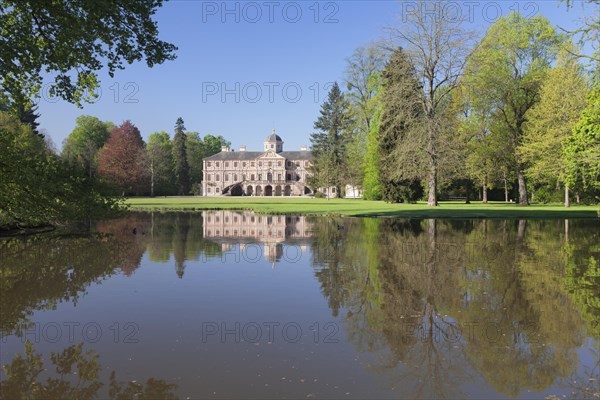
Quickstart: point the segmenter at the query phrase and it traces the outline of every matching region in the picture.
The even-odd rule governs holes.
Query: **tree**
[[[321,182],[315,181],[321,184],[325,184],[336,187],[336,196],[341,198],[341,189],[342,181],[341,177],[343,172],[347,140],[348,129],[350,125],[350,119],[348,113],[348,104],[336,81],[328,94],[328,98],[321,107],[320,115],[313,127],[319,131],[311,134],[311,150],[314,158],[312,168],[319,171],[319,176],[328,178]]]
[[[485,101],[485,93],[479,93],[477,88],[470,88],[462,84],[453,99],[458,121],[458,130],[465,145],[465,171],[467,176],[482,188],[482,203],[488,203],[488,191],[495,183],[504,180],[505,186],[505,201],[508,202],[508,173],[511,162],[507,160],[506,153],[514,153],[506,151],[510,136],[506,136],[506,130],[491,105]]]
[[[408,25],[391,29],[392,36],[404,45],[406,54],[415,71],[422,89],[420,99],[427,133],[426,152],[428,160],[427,166],[428,206],[437,206],[438,173],[440,152],[444,150],[440,137],[446,124],[444,113],[449,103],[450,94],[459,86],[459,79],[462,73],[471,49],[473,34],[461,28],[463,20],[459,18],[449,18],[444,12],[445,2],[420,0],[415,11],[404,16]]]
[[[519,204],[525,205],[529,204],[525,172],[526,166],[516,149],[521,145],[527,113],[539,100],[540,87],[551,62],[555,58],[559,45],[563,39],[543,16],[525,18],[517,12],[513,12],[507,16],[500,18],[490,28],[471,57],[465,75],[464,83],[477,92],[482,101],[488,101],[491,112],[497,112],[511,134],[511,141],[509,149],[513,150],[519,189]]]
[[[219,135],[220,136],[214,136],[210,134],[206,134],[203,139],[204,153],[204,157],[207,157],[216,154],[220,152],[223,146],[227,147],[231,146],[231,142],[226,140],[223,136]]]
[[[76,220],[85,220],[96,217],[102,218],[112,214],[119,206],[118,199],[100,196],[100,189],[95,182],[83,176],[79,176],[51,151],[46,146],[43,138],[33,133],[31,127],[22,123],[15,116],[0,112],[0,181],[0,229],[9,228],[23,228],[58,224]]]
[[[563,148],[585,106],[587,90],[587,86],[582,74],[581,68],[573,57],[564,51],[557,66],[549,70],[540,90],[540,101],[526,113],[527,121],[524,126],[524,133],[522,143],[518,150],[523,160],[528,166],[526,173],[528,178],[539,183],[555,186],[559,184],[564,186],[565,194],[565,207],[570,207],[569,192],[566,173],[566,162]]]
[[[586,2],[592,7],[591,12],[585,14],[586,16],[582,18],[580,27],[568,33],[574,38],[578,38],[578,44],[583,47],[584,44],[589,44],[593,50],[592,54],[586,54],[581,51],[573,51],[572,54],[579,58],[584,58],[590,60],[597,80],[600,69],[600,46],[598,45],[600,42],[600,17],[598,11],[598,0],[586,0],[581,2],[581,7],[584,8]],[[564,0],[567,10],[573,7],[575,2],[574,0]]]
[[[345,81],[348,89],[347,96],[349,101],[353,106],[354,110],[355,122],[359,130],[365,138],[370,129],[370,123],[373,115],[370,104],[371,100],[378,92],[379,86],[373,77],[380,75],[386,64],[389,57],[388,52],[378,44],[374,43],[366,47],[359,47],[354,52],[346,61]]]
[[[404,50],[399,48],[393,54],[382,75],[382,82],[383,88],[380,94],[382,103],[381,120],[378,135],[378,150],[380,158],[379,175],[383,201],[398,202],[402,200],[411,201],[416,200],[420,193],[411,194],[411,190],[406,191],[403,188],[420,186],[420,180],[425,176],[424,171],[426,167],[427,156],[425,152],[427,141],[426,133],[423,127],[423,115],[421,99],[421,87],[416,75],[416,71]]]
[[[363,171],[363,198],[367,200],[381,200],[382,196],[381,175],[380,176],[381,164],[380,141],[380,134],[381,116],[383,107],[381,100],[382,95],[380,89],[377,94],[369,100],[369,113],[371,116],[369,126],[369,130],[366,135],[365,152],[362,165]],[[372,76],[377,76],[377,80],[381,82],[380,73]]]
[[[147,2],[121,2],[112,0],[99,2],[76,2],[61,0],[50,2],[41,2],[34,0],[3,0],[0,4],[0,35],[3,39],[0,55],[0,68],[2,72],[0,96],[0,103],[9,104],[12,112],[21,106],[26,107],[32,105],[21,103],[33,97],[37,97],[43,80],[42,72],[56,74],[50,91],[68,102],[80,105],[98,85],[97,72],[107,66],[109,75],[113,77],[116,70],[124,68],[123,63],[130,64],[144,59],[149,67],[175,58],[174,51],[178,49],[171,44],[159,40],[157,24],[152,18],[162,4],[162,0],[154,0]]]
[[[110,131],[115,125],[111,122],[101,122],[98,118],[93,116],[82,115],[76,118],[76,125],[74,129],[67,138],[64,145],[62,153],[63,158],[71,163],[79,166],[90,178],[94,175],[96,167],[98,150],[106,143],[110,135]]]
[[[592,90],[588,95],[587,104],[565,145],[563,151],[566,159],[567,169],[567,184],[572,186],[578,182],[582,182],[584,189],[600,189],[600,87],[596,86]]]
[[[113,129],[108,140],[104,146],[100,151],[98,157],[98,171],[100,176],[108,182],[125,193],[138,193],[146,187],[147,177],[147,173],[144,164],[144,142],[138,129],[129,121],[125,121],[119,126]]]
[[[39,124],[36,119],[41,116],[37,113],[38,105],[25,107],[21,105],[17,110],[17,114],[21,122],[30,126],[33,132],[37,135],[44,137],[44,136],[38,129]]]
[[[146,157],[149,171],[151,188],[150,193],[152,197],[157,193],[165,195],[173,193],[175,188],[173,149],[173,145],[167,132],[162,131],[151,134],[148,139],[148,143],[146,147]]]
[[[189,167],[189,174],[192,191],[195,194],[199,194],[200,185],[202,181],[203,158],[207,157],[204,143],[198,132],[186,132],[186,156]]]
[[[190,188],[190,180],[189,175],[190,171],[187,156],[187,149],[185,129],[183,118],[179,117],[176,122],[175,129],[175,134],[173,140],[173,152],[175,164],[175,174],[178,190],[178,195],[185,195],[189,194]]]

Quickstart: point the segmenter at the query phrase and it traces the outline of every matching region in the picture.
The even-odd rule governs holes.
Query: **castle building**
[[[238,152],[226,147],[222,148],[221,152],[203,159],[204,179],[202,183],[202,196],[209,196],[297,196],[314,194],[307,185],[308,171],[311,161],[311,152],[303,145],[299,151],[283,151],[283,140],[274,131],[265,139],[263,151],[246,151],[246,146],[241,146]]]

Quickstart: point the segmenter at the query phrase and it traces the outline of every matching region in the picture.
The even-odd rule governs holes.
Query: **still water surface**
[[[594,220],[413,220],[256,215],[245,212],[219,211],[199,213],[134,213],[118,220],[95,223],[92,233],[66,236],[48,235],[32,238],[0,241],[0,360],[5,369],[0,375],[0,397],[17,398],[417,398],[599,398],[600,221]]]

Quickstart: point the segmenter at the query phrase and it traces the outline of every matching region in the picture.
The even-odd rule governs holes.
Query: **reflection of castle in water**
[[[249,257],[254,259],[257,249],[249,249],[250,246],[254,247],[259,246],[263,256],[267,257],[272,264],[284,257],[297,260],[302,255],[297,252],[305,253],[312,234],[312,223],[308,222],[305,216],[273,215],[260,215],[252,212],[232,211],[207,211],[202,213],[203,219],[203,237],[219,244],[224,253],[231,251],[238,245],[240,252],[252,253]],[[284,245],[297,248],[289,254],[284,253]]]

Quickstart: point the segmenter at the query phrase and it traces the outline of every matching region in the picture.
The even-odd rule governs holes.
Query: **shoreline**
[[[496,202],[485,204],[478,202],[467,204],[460,202],[442,202],[436,207],[429,207],[423,202],[412,204],[399,203],[393,204],[380,201],[367,201],[360,199],[318,199],[302,197],[296,198],[235,198],[230,197],[220,198],[192,197],[127,198],[126,204],[130,212],[190,212],[213,211],[247,211],[259,214],[284,215],[305,215],[329,217],[364,217],[421,219],[425,218],[444,219],[594,219],[600,219],[600,207],[596,205],[573,205],[569,208],[554,204],[547,205],[543,204],[526,206],[520,206],[513,203]]]

